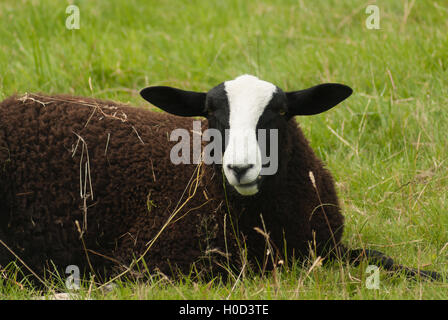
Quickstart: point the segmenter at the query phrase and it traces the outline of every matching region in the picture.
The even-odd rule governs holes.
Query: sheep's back
[[[169,155],[171,147],[177,142],[168,141],[171,131],[176,128],[192,128],[192,120],[105,101],[67,96],[49,96],[28,94],[20,97],[16,96],[7,99],[0,104],[0,163],[2,167],[0,188],[1,193],[0,230],[3,234],[3,240],[21,257],[32,266],[39,269],[43,262],[51,260],[62,267],[71,264],[85,265],[85,249],[87,249],[92,263],[107,266],[110,261],[104,257],[114,257],[122,242],[134,238],[134,244],[140,243],[139,235],[129,233],[137,222],[148,224],[154,231],[143,238],[151,238],[175,206],[175,199],[183,193],[196,166],[172,165]],[[87,248],[82,247],[81,236]],[[0,251],[0,257],[7,256]],[[4,257],[0,264],[6,264]]]

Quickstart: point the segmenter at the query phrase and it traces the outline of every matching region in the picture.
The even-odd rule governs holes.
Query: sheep
[[[352,89],[345,85],[333,83],[321,84],[304,90],[287,92],[272,84],[250,75],[243,75],[218,85],[206,93],[189,91],[163,86],[145,88],[141,92],[142,97],[165,112],[161,113],[102,100],[61,95],[28,94],[8,98],[0,104],[0,265],[5,265],[17,258],[36,274],[44,274],[47,269],[76,265],[101,276],[118,274],[137,266],[170,275],[195,273],[217,276],[250,267],[263,270],[314,254],[328,259],[346,257],[353,263],[364,257],[391,270],[404,270],[407,274],[438,278],[437,273],[406,268],[379,252],[371,250],[350,250],[341,243],[344,222],[332,176],[315,154],[294,118],[298,115],[314,115],[330,109],[351,95]],[[202,162],[181,165],[173,163],[171,152],[178,142],[169,138],[174,129],[183,128],[193,135],[201,135],[193,125],[200,116],[200,131],[214,129],[228,138],[215,152],[222,161],[206,165]],[[278,153],[278,167],[274,174],[262,175],[266,158],[259,146],[258,129],[275,129],[278,141],[270,151]]]

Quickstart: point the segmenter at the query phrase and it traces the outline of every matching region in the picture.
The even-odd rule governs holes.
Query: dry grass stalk
[[[140,257],[132,261],[130,265],[122,272],[108,281],[97,288],[100,289],[120,278],[124,275],[130,272],[134,266],[138,263],[143,260],[143,259],[149,251],[160,236],[165,230],[173,221],[173,220],[177,215],[195,195],[199,184],[199,182],[202,177],[200,174],[203,163],[204,162],[200,162],[196,167],[175,209],[170,215],[165,223],[159,231],[154,237],[154,238],[147,243],[147,247]],[[187,190],[189,191],[187,199],[179,206],[179,204]],[[174,221],[178,221],[178,219]]]
[[[90,165],[90,161],[87,144],[83,138],[79,135],[77,133],[73,132],[78,138],[78,140],[73,152],[71,153],[73,158],[75,154],[80,140],[82,144],[81,154],[79,168],[80,166],[79,178],[80,176],[80,196],[83,202],[82,206],[83,216],[83,226],[82,231],[80,234],[81,239],[87,228],[87,212],[88,208],[87,203],[87,199],[90,197],[92,201],[94,197],[92,183]],[[87,182],[89,186],[89,192],[87,192]],[[86,158],[84,161],[84,154],[86,154]],[[83,162],[84,164],[84,171],[83,168]],[[84,174],[84,180],[82,179]]]
[[[50,288],[47,283],[36,274],[21,258],[11,249],[0,239],[0,244],[2,244],[17,260],[29,271],[48,289],[50,289]]]

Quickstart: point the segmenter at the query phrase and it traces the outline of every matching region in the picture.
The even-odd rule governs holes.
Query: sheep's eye
[[[207,112],[208,116],[213,116],[214,114],[213,110],[208,109]]]
[[[282,116],[286,114],[286,111],[284,110],[280,110],[279,113],[281,116]]]

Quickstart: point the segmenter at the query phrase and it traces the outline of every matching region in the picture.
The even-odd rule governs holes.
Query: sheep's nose
[[[244,176],[245,173],[255,165],[251,164],[237,165],[232,165],[230,164],[226,166],[233,172],[235,176],[238,180],[239,181],[242,176]]]

